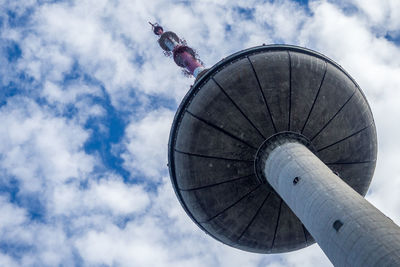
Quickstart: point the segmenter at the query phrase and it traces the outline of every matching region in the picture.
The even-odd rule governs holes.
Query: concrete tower
[[[366,194],[375,168],[377,150],[375,126],[371,111],[365,97],[356,82],[337,64],[325,56],[305,48],[283,45],[268,45],[243,50],[226,58],[207,70],[200,64],[202,75],[198,77],[178,108],[171,130],[169,144],[169,166],[172,183],[179,201],[192,220],[203,230],[216,239],[230,246],[251,252],[266,253],[288,252],[308,246],[316,241],[335,266],[400,266],[400,228],[362,197]],[[160,38],[160,46],[174,51],[174,57],[180,42],[175,33],[169,33],[168,38]],[[192,63],[180,64],[194,74]],[[188,52],[187,60],[196,61],[195,53]],[[164,40],[173,38],[176,46],[168,46]]]

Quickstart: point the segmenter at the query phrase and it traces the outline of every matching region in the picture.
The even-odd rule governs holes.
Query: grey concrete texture
[[[319,158],[303,145],[296,142],[288,142],[277,147],[269,154],[265,164],[265,174],[270,184],[283,199],[291,209],[303,223],[324,252],[335,266],[358,266],[362,267],[375,266],[400,266],[400,228],[347,184],[332,172]],[[297,176],[298,183],[293,182]]]
[[[254,170],[255,156],[260,145],[271,136],[284,131],[289,131],[304,135],[314,146],[316,155],[362,196],[367,192],[374,171],[376,159],[376,139],[375,126],[369,106],[359,87],[343,69],[327,57],[310,50],[292,46],[273,45],[257,47],[241,51],[219,62],[198,79],[184,98],[176,114],[171,131],[169,145],[169,165],[171,180],[177,196],[186,212],[198,226],[211,236],[230,246],[253,252],[266,253],[287,252],[310,245],[314,240],[296,217],[267,182],[258,177]]]

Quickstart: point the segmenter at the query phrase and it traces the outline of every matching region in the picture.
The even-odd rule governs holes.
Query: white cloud
[[[56,111],[60,114],[64,114],[68,113],[68,109],[72,106],[77,110],[76,120],[80,125],[84,125],[89,118],[96,118],[103,117],[106,113],[105,109],[100,104],[96,104],[93,100],[93,97],[103,98],[103,94],[100,87],[88,85],[81,81],[74,82],[67,86],[64,86],[58,83],[54,83],[46,80],[41,94]]]
[[[369,26],[374,27],[378,27],[386,31],[399,31],[400,23],[400,5],[399,1],[393,0],[363,0],[353,0],[349,2],[355,5],[363,14],[367,17]]]
[[[62,80],[64,74],[69,71],[72,66],[73,59],[64,53],[62,47],[52,43],[48,44],[41,38],[30,33],[28,36],[24,38],[22,43],[23,51],[22,60],[19,61],[19,69],[24,70],[38,81],[43,81],[44,79],[48,79],[52,81],[58,81]]]
[[[79,178],[90,172],[93,168],[94,164],[94,158],[86,154],[83,150],[83,144],[88,137],[87,133],[73,122],[63,118],[56,117],[40,107],[34,102],[25,98],[19,97],[15,97],[14,99],[10,99],[8,103],[0,109],[0,119],[2,123],[0,130],[0,152],[2,159],[0,163],[1,169],[10,175],[12,175],[21,182],[21,191],[42,192],[49,182],[57,184],[71,178]]]
[[[71,64],[67,65],[63,62],[70,62],[77,59],[87,72],[94,77],[102,82],[111,95],[115,103],[127,96],[126,89],[133,86],[133,81],[136,75],[136,66],[130,62],[133,60],[133,51],[127,48],[120,38],[114,37],[107,27],[107,18],[104,12],[109,8],[114,9],[112,4],[105,1],[100,1],[92,2],[83,2],[79,5],[72,5],[64,3],[43,5],[35,14],[34,24],[36,33],[40,36],[40,46],[33,45],[37,36],[28,36],[24,41],[24,50],[32,51],[31,55],[24,56],[24,59],[29,62],[35,62],[34,58],[48,65],[55,74],[43,72],[40,73],[45,73],[47,79],[58,81],[62,78],[62,74],[70,68]],[[32,73],[34,76],[36,68],[34,64]],[[24,65],[25,61],[21,61],[21,67]]]
[[[76,103],[78,97],[82,95],[101,96],[99,88],[89,86],[85,84],[74,84],[66,89],[60,88],[60,86],[54,83],[48,81],[44,84],[44,88],[42,92],[42,95],[47,98],[50,103],[55,103],[60,102],[65,104],[68,103]]]
[[[255,14],[256,20],[260,23],[269,25],[271,29],[270,31],[273,36],[273,40],[284,40],[284,42],[291,44],[297,43],[299,38],[298,34],[301,29],[302,25],[307,18],[305,12],[304,8],[295,2],[289,1],[279,1],[275,2],[257,5]]]
[[[26,253],[22,254],[22,257],[16,259],[0,253],[0,264],[3,266],[31,266],[39,264],[43,266],[51,266],[58,265],[62,262],[66,264],[71,263],[71,247],[67,245],[65,232],[62,229],[48,225],[41,224],[31,222],[27,214],[26,210],[14,204],[9,203],[5,196],[0,196],[0,210],[2,213],[2,219],[0,219],[0,230],[1,242],[5,242],[12,246],[30,248]],[[21,252],[15,251],[18,255]],[[40,246],[35,245],[40,244]]]
[[[89,192],[88,196],[92,195],[94,196],[91,200],[97,204],[95,205],[108,206],[111,211],[117,213],[127,214],[142,211],[149,203],[149,198],[147,194],[142,187],[138,186],[128,186],[121,181],[115,180],[100,180],[98,184],[94,186],[89,190],[94,192],[93,193]]]
[[[49,205],[54,215],[81,216],[87,214],[111,214],[114,216],[120,216],[129,215],[133,213],[143,212],[150,202],[149,196],[142,186],[136,185],[126,185],[121,178],[111,176],[110,174],[108,178],[102,178],[96,181],[91,180],[86,188],[80,188],[78,183],[68,183],[58,187],[54,190],[51,201]]]
[[[18,266],[17,262],[11,257],[5,254],[1,253],[0,254],[0,265],[2,266],[6,266],[11,267]]]
[[[26,222],[27,218],[26,217],[26,211],[23,209],[10,203],[9,201],[10,200],[5,197],[0,195],[0,211],[2,215],[0,219],[0,231],[1,235],[10,230],[13,226],[18,225],[20,225]]]
[[[125,227],[119,228],[111,224],[104,223],[104,227],[97,230],[88,230],[85,235],[77,238],[75,244],[82,256],[88,264],[103,264],[125,266],[185,266],[254,266],[264,256],[245,252],[227,247],[210,238],[195,225],[191,221],[180,206],[170,185],[168,177],[163,177],[161,185],[152,199],[153,204],[145,215],[127,223]]]
[[[123,230],[111,225],[101,232],[90,231],[85,237],[77,241],[77,246],[85,259],[90,263],[97,264],[118,265],[127,266],[131,265],[138,266],[149,266],[153,264],[157,266],[167,266],[168,253],[161,244],[154,242],[154,238],[162,236],[162,232],[155,225],[149,224],[137,224],[130,224]]]
[[[130,170],[133,175],[138,173],[143,174],[147,177],[157,180],[161,179],[162,172],[166,170],[167,162],[167,151],[169,132],[173,117],[173,112],[165,109],[161,109],[152,111],[141,120],[130,123],[126,129],[125,137],[122,143],[125,145],[126,149],[121,156],[124,160],[124,165],[126,169]]]

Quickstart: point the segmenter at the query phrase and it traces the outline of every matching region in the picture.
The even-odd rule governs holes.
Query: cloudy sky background
[[[163,56],[147,21],[158,21],[166,29],[173,30],[197,50],[205,64],[210,66],[234,52],[260,44],[281,43],[299,45],[319,51],[337,62],[353,76],[367,96],[376,121],[379,150],[377,168],[367,199],[400,225],[400,137],[400,0],[276,1],[251,1],[206,0],[202,1],[140,0],[53,0],[0,0],[0,266],[241,266],[329,266],[329,262],[317,245],[295,252],[276,255],[260,255],[240,251],[219,243],[201,231],[185,214],[173,192],[167,169],[167,142],[171,123],[177,106],[194,80],[184,77],[171,59]]]

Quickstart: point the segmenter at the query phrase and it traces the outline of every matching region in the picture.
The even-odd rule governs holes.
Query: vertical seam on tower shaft
[[[269,106],[264,93],[262,89],[261,84],[259,80],[258,76],[252,63],[248,56],[245,58],[247,58],[249,62],[254,74],[259,87],[259,89],[261,93],[265,104],[273,126],[275,134],[277,131]]]
[[[261,132],[253,123],[247,116],[239,107],[233,100],[226,92],[218,82],[213,77],[211,78],[223,93],[231,102],[238,110],[254,128],[260,134],[262,138],[266,139],[266,138]]]
[[[288,123],[288,131],[292,130],[291,129],[291,112],[292,100],[291,102],[292,94],[292,69],[291,60],[291,56],[289,51],[287,51],[288,56],[289,72],[289,106]]]
[[[320,84],[316,95],[313,102],[312,106],[309,112],[306,120],[302,128],[301,133],[302,134],[309,120],[311,114],[314,108],[315,104],[317,100],[322,87],[323,83],[324,82],[327,71],[327,63],[328,62],[324,61],[325,65],[325,68],[323,76]]]

